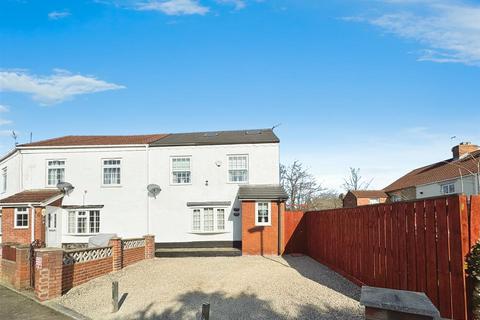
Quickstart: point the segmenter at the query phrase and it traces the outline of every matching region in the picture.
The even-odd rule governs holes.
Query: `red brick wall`
[[[145,259],[145,247],[136,247],[138,248],[124,249],[123,254],[123,267],[130,265]]]
[[[14,262],[6,259],[1,259],[1,279],[9,283],[18,289],[23,289],[29,287],[30,283],[30,270],[29,251],[28,247],[23,246],[16,248],[15,257]]]
[[[271,215],[272,221],[271,226],[255,226],[255,201],[242,201],[242,254],[247,255],[276,255],[279,253],[278,242],[278,211],[279,205],[275,202],[271,202]]]
[[[113,271],[113,264],[112,257],[105,258],[81,263],[76,263],[69,265],[63,265],[62,272],[62,293],[64,293],[71,289],[72,287],[77,286],[97,277],[104,275]]]
[[[31,210],[29,207],[29,227],[24,229],[18,229],[14,228],[14,218],[15,208],[2,208],[2,242],[12,242],[26,244],[31,244],[31,237],[32,217]],[[42,215],[42,208],[38,207],[39,208],[35,208],[35,239],[38,239],[45,242],[45,227]]]

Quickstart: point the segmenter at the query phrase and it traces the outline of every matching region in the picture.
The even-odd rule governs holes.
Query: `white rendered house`
[[[135,237],[146,234],[153,234],[157,243],[178,243],[211,242],[234,244],[242,240],[241,206],[237,197],[240,185],[279,185],[279,140],[271,129],[131,136],[68,136],[19,145],[0,160],[0,204],[3,213],[2,220],[3,241],[27,242],[43,238],[48,246],[60,246],[64,244],[87,243],[90,236],[100,233],[114,233],[122,237]],[[74,189],[61,191],[57,188],[58,182],[69,182]],[[148,191],[147,186],[159,186],[158,195]]]

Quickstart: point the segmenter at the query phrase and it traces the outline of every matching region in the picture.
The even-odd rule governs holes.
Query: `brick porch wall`
[[[2,208],[2,242],[13,242],[23,244],[30,244],[31,242],[32,212],[31,208],[28,208],[29,218],[29,224],[28,228],[22,229],[14,227],[15,217],[14,218],[15,208]],[[42,216],[42,207],[34,207],[35,215],[35,221],[34,238],[45,242],[45,227],[44,220]]]
[[[279,242],[278,235],[279,228],[278,225],[278,211],[279,207],[277,202],[271,202],[271,226],[255,226],[255,201],[242,201],[242,255],[278,255],[279,251],[278,242]],[[281,210],[284,210],[284,204],[280,203]]]

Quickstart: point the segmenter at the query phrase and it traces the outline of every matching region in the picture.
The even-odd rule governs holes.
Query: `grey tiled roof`
[[[261,143],[277,143],[281,141],[279,139],[275,134],[272,129],[257,129],[253,130],[224,131],[206,132],[182,133],[170,134],[154,142],[150,143],[151,147],[160,146],[179,146],[202,145],[240,144]]]
[[[288,196],[281,185],[246,185],[244,186],[240,186],[238,193],[238,198],[241,200],[284,200],[288,199]]]

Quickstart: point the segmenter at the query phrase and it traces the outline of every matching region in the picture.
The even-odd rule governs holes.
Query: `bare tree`
[[[318,197],[325,189],[318,183],[313,175],[298,161],[294,161],[290,166],[280,165],[280,171],[281,183],[285,190],[289,196],[287,203],[287,207],[290,209],[308,209],[311,205],[314,199]]]
[[[324,190],[321,194],[314,198],[309,206],[308,210],[323,210],[339,208],[343,207],[343,202],[340,196],[337,191],[330,189]]]
[[[349,169],[350,171],[349,176],[344,179],[344,182],[342,186],[346,191],[355,190],[364,190],[368,189],[370,185],[373,180],[373,178],[369,181],[364,181],[362,180],[362,176],[360,174],[360,168],[356,168],[350,167]]]

